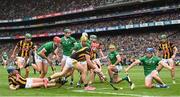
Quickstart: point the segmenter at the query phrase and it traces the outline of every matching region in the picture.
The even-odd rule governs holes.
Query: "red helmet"
[[[59,43],[61,42],[61,38],[57,36],[56,35],[53,39],[54,42]]]

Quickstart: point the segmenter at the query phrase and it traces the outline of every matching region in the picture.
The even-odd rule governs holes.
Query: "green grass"
[[[111,88],[112,87],[105,83],[100,83],[98,77],[96,77],[96,80],[93,86],[96,86],[97,89],[94,91],[88,91],[90,92],[85,91],[80,88],[76,88],[75,84],[74,86],[75,87],[70,87],[68,83],[60,88],[56,87],[54,87],[46,89],[42,88],[30,89],[20,89],[16,91],[13,91],[9,90],[8,85],[6,68],[5,70],[1,65],[0,68],[0,97],[3,96],[180,96],[180,72],[180,67],[176,67],[176,80],[177,84],[175,85],[173,85],[171,80],[170,73],[170,72],[165,69],[162,70],[160,74],[160,75],[165,83],[166,83],[171,87],[167,89],[159,89],[155,88],[151,89],[146,89],[144,86],[144,79],[143,70],[141,66],[137,66],[130,71],[129,73],[132,80],[136,85],[136,87],[134,90],[130,90],[127,83],[125,82],[120,83],[115,85],[115,86],[120,88],[120,87],[124,88],[122,90],[120,89],[116,91]],[[75,78],[75,83],[78,81],[79,75],[76,71]],[[40,75],[38,74],[34,75],[32,71],[30,75],[32,77],[37,77]],[[107,76],[107,67],[103,67],[104,72]],[[122,71],[120,75],[121,76],[125,76],[125,75]],[[49,68],[49,74],[47,75],[50,75],[51,71]],[[59,70],[59,67],[56,68]]]

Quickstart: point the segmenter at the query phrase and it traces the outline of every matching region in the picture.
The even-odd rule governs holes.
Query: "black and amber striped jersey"
[[[29,41],[31,42],[29,42],[22,40],[17,43],[17,47],[19,48],[18,56],[21,57],[29,57],[30,53],[30,51],[33,47],[33,42]]]
[[[97,52],[94,52],[92,49],[90,52],[90,56],[91,60],[93,60],[97,58]]]
[[[174,44],[168,41],[166,42],[161,42],[159,45],[159,50],[162,51],[163,55],[164,60],[165,59],[168,59],[172,57],[173,53]]]
[[[79,61],[85,61],[86,60],[85,55],[90,55],[90,49],[88,47],[84,47],[79,50],[75,52],[71,55],[71,58],[76,60]]]
[[[14,75],[9,75],[8,77],[9,85],[15,85],[13,86],[20,85],[20,88],[25,88],[26,83],[26,79],[21,76],[20,75],[18,80],[17,77]]]

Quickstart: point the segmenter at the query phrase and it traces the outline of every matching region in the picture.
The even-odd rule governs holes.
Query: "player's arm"
[[[156,56],[160,56],[160,51],[162,51],[161,44],[160,45],[159,43],[158,48],[156,52]]]
[[[118,65],[121,61],[121,59],[120,55],[118,55],[116,56],[117,60],[113,65]]]
[[[48,62],[51,66],[52,63],[49,59],[45,54],[47,52],[45,48],[43,48],[39,53],[40,56],[48,61]]]
[[[15,90],[19,89],[20,85],[13,86],[15,85],[12,84],[10,85],[9,86],[10,91],[11,90]]]
[[[178,51],[178,50],[176,46],[174,46],[173,49],[173,54],[172,57],[171,55],[172,59],[174,59]]]
[[[105,57],[103,52],[102,49],[99,49],[99,54],[100,52],[101,57]]]
[[[15,54],[16,50],[17,51],[19,43],[18,43],[13,50],[11,57],[14,58]]]
[[[59,48],[58,49],[57,47],[53,53],[56,57],[57,60],[59,58],[58,54]]]
[[[95,69],[96,68],[93,63],[90,59],[90,55],[86,54],[85,56],[87,64],[93,69]]]
[[[108,57],[108,65],[112,65],[110,59]]]
[[[134,62],[129,66],[125,69],[125,72],[127,72],[133,67],[136,65],[140,64],[142,62],[139,60],[137,60]]]

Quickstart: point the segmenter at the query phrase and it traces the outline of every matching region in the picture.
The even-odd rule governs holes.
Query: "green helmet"
[[[163,39],[167,39],[167,35],[163,34],[163,36],[162,34],[160,38]]]
[[[31,39],[32,37],[32,35],[28,33],[26,35],[25,33],[25,38]]]
[[[64,33],[72,32],[70,29],[66,29],[65,28]]]
[[[90,40],[96,40],[97,38],[97,36],[95,35],[90,35]]]

